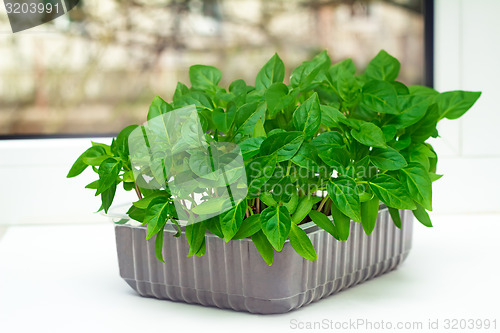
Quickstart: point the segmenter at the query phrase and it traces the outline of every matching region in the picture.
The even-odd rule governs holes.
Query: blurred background
[[[333,62],[351,57],[360,70],[383,48],[400,60],[402,64],[400,80],[408,84],[424,84],[433,78],[425,76],[424,6],[425,0],[151,0],[81,0],[75,9],[53,21],[13,35],[6,15],[0,17],[0,136],[55,134],[108,134],[117,132],[126,125],[144,122],[149,104],[156,94],[171,100],[177,81],[188,82],[188,66],[199,63],[216,66],[223,71],[222,85],[227,87],[231,81],[242,78],[253,85],[256,72],[276,51],[284,61],[289,75],[294,67],[324,49],[328,50]]]

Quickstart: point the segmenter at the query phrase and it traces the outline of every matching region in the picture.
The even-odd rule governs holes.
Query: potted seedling
[[[480,96],[479,92],[453,91],[441,93],[424,86],[407,86],[396,80],[401,63],[382,50],[360,74],[350,59],[333,64],[325,51],[294,69],[286,85],[283,61],[275,54],[258,73],[253,87],[242,80],[233,81],[227,89],[220,87],[221,71],[211,66],[195,65],[189,69],[190,87],[178,82],[171,104],[156,96],[150,107],[146,124],[125,127],[109,145],[95,143],[78,158],[67,177],[79,176],[89,165],[100,178],[86,186],[101,196],[101,210],[108,213],[118,185],[127,191],[135,191],[138,197],[115,226],[120,274],[140,295],[260,313],[278,313],[292,310],[393,269],[407,257],[410,248],[413,216],[428,228],[432,226],[428,213],[432,208],[432,182],[442,177],[436,173],[437,154],[427,140],[438,135],[436,126],[440,120],[460,118]]]

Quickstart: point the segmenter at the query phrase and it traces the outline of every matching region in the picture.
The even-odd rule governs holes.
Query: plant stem
[[[257,213],[260,213],[260,198],[256,198],[256,207]]]
[[[289,159],[288,163],[287,172],[286,171],[286,176],[289,176],[291,168],[291,162]]]
[[[331,210],[332,202],[332,200],[328,200],[325,206],[324,207],[324,211],[325,215],[329,215]]]
[[[326,202],[329,198],[328,196],[325,196],[320,203],[321,204],[317,207],[319,208],[316,210],[320,212],[325,204]]]
[[[135,184],[135,191],[139,199],[139,200],[143,198],[143,197],[137,184],[136,182]]]

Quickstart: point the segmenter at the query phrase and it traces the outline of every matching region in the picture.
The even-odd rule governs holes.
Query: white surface
[[[434,216],[435,229],[428,229],[420,225],[415,225],[414,245],[409,257],[399,269],[293,312],[281,315],[262,316],[140,297],[119,277],[115,249],[113,228],[111,224],[77,226],[11,226],[0,242],[0,332],[233,332],[276,332],[299,331],[291,328],[291,320],[306,321],[321,321],[325,319],[339,321],[363,319],[396,323],[401,321],[422,322],[426,329],[429,319],[433,320],[481,318],[495,319],[500,326],[500,272],[498,263],[500,224],[500,215],[475,215],[451,216]]]

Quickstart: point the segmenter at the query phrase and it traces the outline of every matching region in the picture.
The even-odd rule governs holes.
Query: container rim
[[[109,210],[108,213],[101,212],[102,215],[107,217],[111,219],[114,224],[118,227],[138,228],[142,228],[146,229],[146,226],[141,223],[131,219],[123,210],[129,208],[132,203],[121,203],[123,204],[116,205]],[[323,230],[317,226],[313,221],[304,223],[297,225],[308,234],[312,234]],[[164,230],[170,233],[177,233],[176,227],[173,223],[167,222]],[[388,208],[384,203],[380,202],[379,209],[379,215],[382,210],[387,210]],[[187,221],[180,220],[179,224],[181,228],[181,231],[184,231]],[[211,237],[219,237],[207,230],[206,236]],[[330,214],[328,217],[332,221],[332,217]]]

